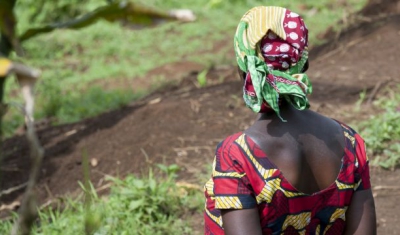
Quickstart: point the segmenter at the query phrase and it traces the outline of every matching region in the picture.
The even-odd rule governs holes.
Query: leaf
[[[172,164],[168,166],[168,171],[171,173],[175,173],[179,171],[180,169],[180,167],[176,164]]]
[[[174,20],[189,21],[193,21],[195,18],[194,14],[188,10],[173,10],[169,12],[161,11],[140,5],[127,1],[122,1],[120,2],[113,2],[105,6],[100,7],[89,13],[71,21],[67,22],[50,24],[42,27],[29,29],[20,36],[20,41],[24,41],[39,34],[53,31],[53,30],[61,28],[76,29],[82,28],[93,24],[101,18],[110,22],[119,21],[123,21],[138,25],[154,25],[168,21]]]
[[[133,181],[132,184],[136,189],[143,189],[145,186],[144,182],[142,181],[144,180],[138,179],[137,179]]]
[[[156,164],[156,165],[159,169],[165,173],[168,173],[168,169],[167,166],[166,166],[162,164]]]
[[[131,201],[129,205],[129,210],[131,210],[131,211],[136,209],[144,205],[144,199],[138,199],[140,200]]]
[[[385,162],[379,162],[379,166],[380,166],[382,167],[387,169],[391,166],[386,162],[388,161],[383,161]]]
[[[149,187],[151,191],[155,191],[157,185],[155,180],[151,178],[149,178],[149,182],[147,183],[149,183]]]

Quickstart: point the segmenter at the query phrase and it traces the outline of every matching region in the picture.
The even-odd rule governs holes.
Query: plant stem
[[[29,179],[27,187],[21,206],[19,210],[19,217],[12,229],[11,235],[29,235],[34,222],[37,217],[37,208],[36,195],[34,191],[34,188],[39,178],[40,172],[40,167],[42,163],[44,155],[44,150],[41,146],[35,131],[34,124],[30,118],[26,118],[26,122],[27,128],[26,135],[30,146],[30,154],[32,161],[32,165]]]

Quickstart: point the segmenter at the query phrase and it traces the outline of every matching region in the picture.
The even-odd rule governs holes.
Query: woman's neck
[[[297,114],[302,111],[300,111],[293,107],[290,103],[283,99],[280,103],[279,108],[280,114],[282,118],[286,120],[291,119],[293,118],[291,117],[297,116]],[[271,109],[272,110],[268,110],[268,112],[260,113],[258,114],[257,119],[258,120],[270,120],[279,119],[281,122],[281,120],[278,116],[275,111]]]

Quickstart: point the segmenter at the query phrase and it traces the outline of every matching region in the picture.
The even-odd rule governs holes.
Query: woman
[[[218,145],[214,162],[212,177],[205,185],[206,207],[204,215],[205,221],[205,234],[251,235],[270,234],[376,234],[376,223],[374,201],[371,191],[368,163],[363,139],[349,126],[309,110],[307,95],[312,92],[312,86],[305,72],[308,67],[308,31],[301,16],[281,7],[256,7],[247,12],[240,21],[234,40],[234,45],[241,76],[244,80],[244,99],[247,106],[259,114],[257,120],[247,130],[231,135]]]

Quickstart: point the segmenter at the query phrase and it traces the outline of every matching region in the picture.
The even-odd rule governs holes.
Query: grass
[[[356,125],[360,131],[361,136],[363,137],[366,143],[369,156],[373,156],[372,164],[380,166],[389,169],[393,169],[400,165],[400,90],[400,86],[398,86],[389,90],[389,97],[380,98],[372,104],[382,112],[372,115],[366,120]]]
[[[145,95],[150,89],[143,90],[137,94],[133,90],[116,88],[111,91],[100,84],[104,81],[111,83],[123,83],[122,87],[140,87],[140,84],[135,84],[135,78],[143,76],[152,69],[169,63],[185,60],[203,64],[206,68],[216,64],[234,64],[234,58],[227,58],[226,53],[232,49],[232,38],[239,19],[249,8],[266,3],[265,1],[249,0],[235,1],[219,0],[190,0],[186,1],[170,0],[141,0],[147,5],[153,5],[161,9],[190,8],[196,13],[198,20],[192,23],[170,23],[147,29],[133,30],[128,26],[100,21],[89,27],[79,30],[59,30],[33,38],[22,44],[28,56],[23,60],[29,65],[39,68],[43,71],[43,75],[37,85],[36,119],[55,117],[58,123],[72,122],[96,115],[110,109],[115,109]],[[299,2],[274,0],[267,4],[287,7],[303,15],[310,31],[310,45],[321,43],[315,35],[325,30],[328,25],[333,25],[350,11],[355,11],[361,8],[365,0],[361,1],[352,0],[345,3],[338,3],[334,0],[310,0]],[[69,6],[70,11],[79,13],[86,12],[104,4],[104,0],[88,0],[84,4],[59,0],[54,8],[46,2],[40,15],[34,21],[30,20],[31,10],[34,0],[18,1],[16,12],[19,17],[19,31],[45,23],[47,19],[65,19],[64,12],[55,10],[57,6]],[[10,136],[16,128],[22,124],[21,115],[12,109],[5,117],[4,127],[6,136]],[[14,101],[21,102],[21,98],[16,95],[17,84],[8,81],[6,85],[6,102]],[[214,46],[217,42],[225,42],[216,54]],[[166,80],[175,78],[163,78]]]
[[[108,178],[113,184],[111,192],[107,197],[101,198],[98,197],[93,187],[87,188],[82,186],[91,196],[90,204],[85,203],[82,199],[73,199],[69,198],[65,199],[65,203],[58,205],[60,207],[43,210],[39,212],[39,219],[32,231],[33,235],[46,234],[50,234],[55,235],[59,234],[68,235],[83,234],[110,235],[124,235],[137,234],[141,235],[184,234],[193,234],[187,222],[183,218],[202,209],[203,205],[201,192],[197,190],[177,186],[176,181],[176,172],[180,169],[175,165],[166,166],[161,164],[159,167],[163,174],[158,177],[154,176],[151,170],[148,177],[140,178],[130,175],[123,180],[115,178]],[[0,234],[9,234],[12,224],[12,220],[0,222]]]
[[[39,88],[43,88],[42,96],[38,97],[37,105],[44,108],[38,111],[39,116],[50,117],[56,117],[59,123],[65,123],[78,121],[86,117],[94,116],[106,110],[118,108],[123,106],[133,100],[143,96],[143,92],[132,93],[130,90],[105,90],[99,87],[92,87],[85,89],[79,89],[73,92],[65,93],[58,85],[50,80],[45,83]],[[44,113],[40,113],[41,110]]]

